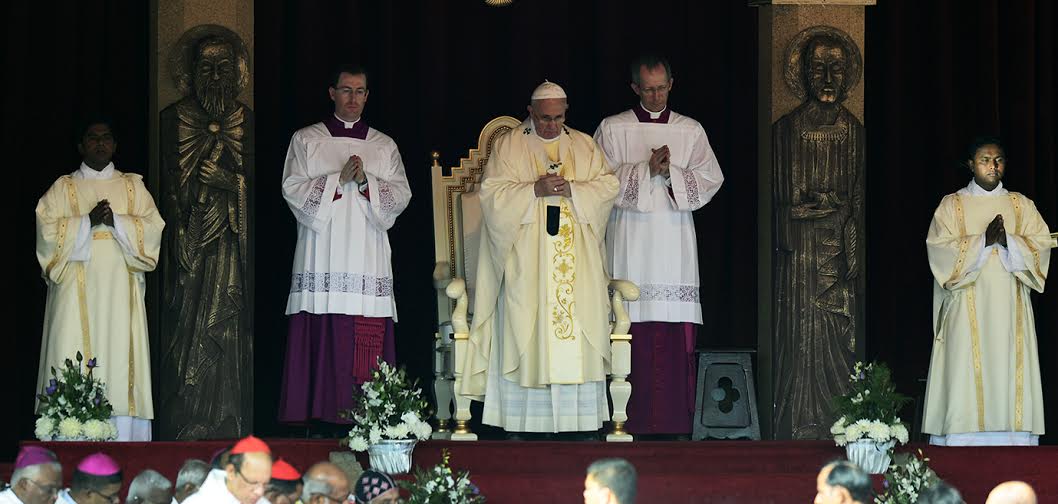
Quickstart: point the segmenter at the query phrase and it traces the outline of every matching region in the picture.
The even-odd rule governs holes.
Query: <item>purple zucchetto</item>
[[[111,476],[122,472],[116,461],[108,455],[101,453],[96,453],[86,457],[78,463],[77,470],[83,473],[95,476]]]
[[[58,459],[53,452],[40,446],[31,445],[22,447],[17,456],[15,463],[15,470],[31,466],[50,463],[57,463]]]

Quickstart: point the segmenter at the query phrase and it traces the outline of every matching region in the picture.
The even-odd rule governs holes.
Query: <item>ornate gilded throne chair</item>
[[[438,332],[436,336],[434,362],[437,429],[434,438],[462,441],[474,441],[478,437],[468,429],[471,399],[455,393],[460,389],[461,372],[470,330],[469,318],[473,300],[482,218],[477,186],[497,138],[522,122],[508,115],[491,120],[482,130],[476,146],[447,174],[439,162],[440,153],[432,152],[431,178],[434,227],[435,259],[433,278],[437,296]],[[626,408],[631,392],[631,385],[627,380],[631,365],[629,322],[623,300],[636,300],[640,291],[631,281],[611,280],[609,287],[612,292],[611,367],[608,374],[610,400],[612,408],[612,426],[606,441],[632,441],[633,437],[622,430],[627,418]]]

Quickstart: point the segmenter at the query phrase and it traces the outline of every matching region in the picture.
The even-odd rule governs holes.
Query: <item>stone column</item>
[[[779,267],[774,255],[779,244],[775,243],[777,217],[773,186],[775,175],[774,129],[780,119],[794,111],[809,99],[799,95],[787,82],[788,62],[788,47],[799,40],[803,42],[807,30],[814,27],[830,27],[846,34],[857,47],[862,62],[864,43],[864,21],[865,7],[875,4],[875,0],[750,0],[749,5],[759,8],[758,101],[758,170],[759,177],[758,220],[758,376],[761,431],[764,439],[788,439],[794,436],[787,421],[785,428],[776,424],[776,408],[779,403],[779,385],[785,377],[776,376],[779,367],[777,319],[778,298],[776,281]],[[865,233],[859,228],[859,276],[854,289],[856,296],[850,311],[856,317],[849,352],[859,358],[864,355],[863,284],[862,244]],[[864,86],[861,64],[857,84],[849,90],[841,105],[863,124]],[[859,183],[862,191],[862,178]]]

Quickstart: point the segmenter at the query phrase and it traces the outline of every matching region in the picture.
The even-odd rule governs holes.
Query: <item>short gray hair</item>
[[[823,470],[830,468],[826,481],[826,485],[846,488],[853,500],[866,503],[872,501],[873,493],[873,485],[869,475],[853,462],[846,460],[836,460],[824,465]]]
[[[61,479],[62,468],[60,463],[56,461],[39,464],[31,465],[20,468],[14,470],[10,478],[9,484],[13,487],[20,481],[23,479],[28,479],[35,480],[40,473],[42,468],[46,466],[52,467],[55,471],[59,473]]]
[[[210,468],[209,464],[199,459],[187,459],[184,463],[178,473],[176,481],[176,489],[182,488],[186,485],[190,484],[197,488],[200,487],[208,475]]]
[[[314,495],[323,495],[330,496],[333,491],[333,487],[325,480],[303,478],[304,485],[302,490],[301,499],[303,503],[308,504]]]
[[[608,489],[614,494],[620,504],[634,504],[637,492],[637,478],[636,471],[633,465],[625,459],[617,458],[608,458],[595,461],[587,468],[587,475],[593,478],[599,485]]]
[[[171,482],[161,474],[156,471],[150,469],[146,469],[137,475],[130,483],[126,500],[126,503],[135,503],[147,500],[151,492],[156,490],[165,491],[169,491],[172,487]]]

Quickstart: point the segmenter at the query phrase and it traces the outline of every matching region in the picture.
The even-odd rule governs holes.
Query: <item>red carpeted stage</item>
[[[585,468],[592,460],[605,457],[625,457],[639,470],[639,502],[810,503],[815,493],[815,476],[820,466],[832,459],[842,457],[845,452],[828,441],[777,442],[765,441],[645,442],[614,444],[591,442],[514,442],[484,441],[473,443],[435,442],[419,443],[414,454],[414,464],[427,467],[439,462],[442,448],[449,449],[454,467],[471,471],[472,480],[492,503],[543,502],[580,503]],[[1025,480],[1035,487],[1043,502],[1058,502],[1058,446],[1023,448],[945,448],[911,445],[922,449],[939,475],[957,487],[969,503],[983,502],[989,490],[999,482],[1014,479]],[[61,456],[68,484],[70,469],[81,457],[96,451],[105,451],[118,459],[125,469],[126,483],[143,468],[153,468],[174,481],[181,463],[188,458],[208,459],[215,452],[231,443],[222,441],[194,442],[110,443],[42,443]],[[273,451],[302,470],[315,461],[326,460],[330,451],[343,450],[334,440],[269,439]],[[366,454],[359,455],[361,465],[367,466]],[[9,464],[1,476],[10,475]]]

